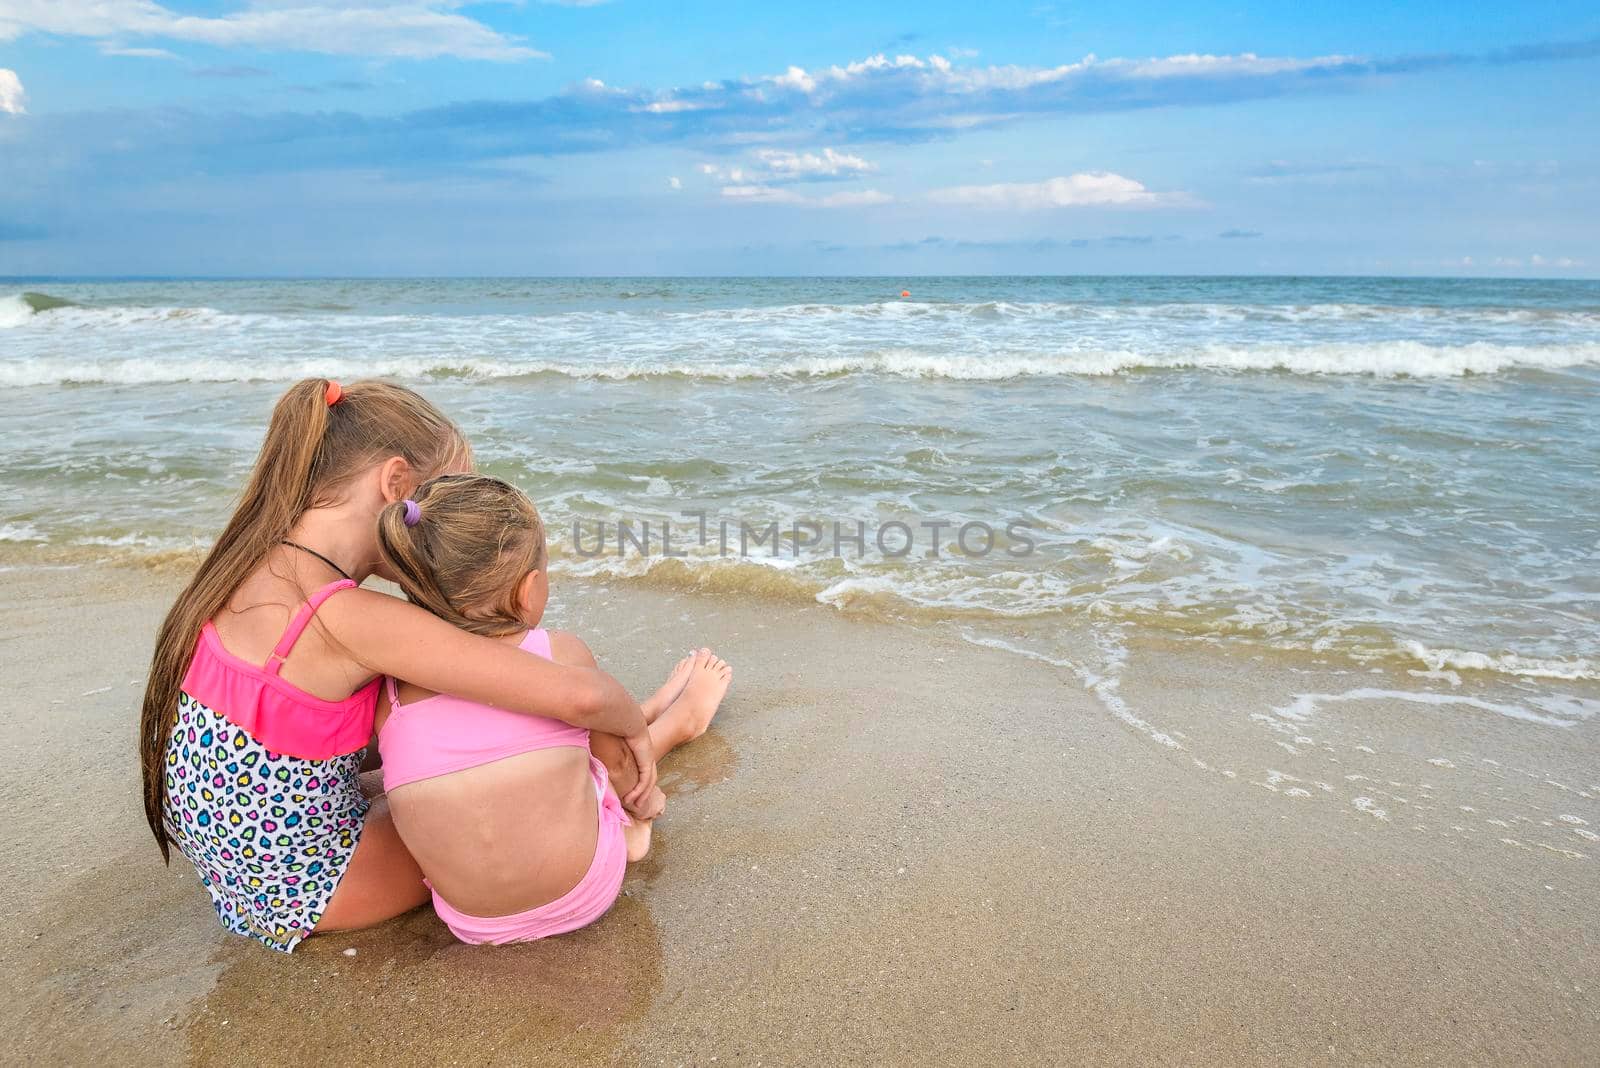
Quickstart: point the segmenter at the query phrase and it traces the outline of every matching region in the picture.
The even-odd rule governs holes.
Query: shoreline
[[[496,950],[457,945],[427,909],[363,933],[317,937],[288,959],[222,933],[183,858],[164,871],[142,825],[131,739],[144,656],[179,575],[91,565],[68,571],[11,571],[6,587],[8,687],[0,758],[10,923],[5,1003],[19,1051],[32,1060],[175,1058],[195,1063],[342,1052],[407,1063],[560,1057],[586,1062],[1006,1060],[1580,1062],[1600,1039],[1594,898],[1600,847],[1575,832],[1600,830],[1596,722],[1550,727],[1464,709],[1441,730],[1442,709],[1395,696],[1394,679],[1132,640],[1114,687],[926,628],[850,618],[830,609],[563,580],[550,622],[582,633],[606,667],[640,693],[690,644],[710,644],[737,666],[736,685],[709,735],[662,763],[670,803],[650,858],[630,871],[620,903],[597,925],[550,942]],[[1323,701],[1301,720],[1274,714],[1285,694],[1344,695],[1366,687],[1380,697]],[[1113,715],[1110,697],[1171,738],[1168,747]],[[1517,761],[1470,759],[1487,746],[1519,753]]]
[[[756,604],[783,611],[821,607],[852,623],[883,624],[958,636],[975,647],[993,649],[1061,668],[1095,663],[1094,636],[1074,611],[1020,617],[913,601],[882,591],[835,593],[837,584],[807,582],[769,560],[732,560],[716,557],[618,557],[615,570],[582,570],[595,559],[555,549],[551,555],[552,582],[570,588],[634,590],[645,596],[687,596],[705,601]],[[1097,619],[1138,645],[1168,648],[1181,657],[1210,650],[1279,662],[1287,669],[1382,673],[1393,680],[1428,679],[1486,696],[1516,688],[1567,687],[1577,700],[1600,701],[1600,667],[1591,658],[1530,655],[1506,649],[1491,651],[1432,647],[1414,638],[1394,634],[1387,643],[1341,646],[1310,641],[1273,642],[1270,629],[1219,631],[1206,624],[1180,626],[1171,613],[1154,612]],[[59,543],[0,541],[0,575],[106,571],[181,581],[196,569],[210,543],[191,537],[180,546],[167,539]],[[1077,646],[1071,656],[1055,655],[1014,642],[1005,631],[1014,625],[1020,631],[1055,629],[1070,636]]]

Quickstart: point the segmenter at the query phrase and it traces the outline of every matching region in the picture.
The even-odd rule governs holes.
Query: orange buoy
[[[909,298],[910,294],[909,290],[903,290],[900,294],[900,298]]]

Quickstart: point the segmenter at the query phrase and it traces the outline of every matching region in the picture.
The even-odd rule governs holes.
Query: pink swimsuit
[[[401,706],[392,678],[387,683],[391,711],[379,734],[386,792],[423,779],[445,775],[528,752],[569,745],[589,751],[589,731],[554,719],[512,712],[441,694]],[[594,859],[581,881],[561,898],[524,912],[502,917],[475,917],[457,911],[434,890],[435,911],[460,941],[477,944],[529,941],[567,932],[592,923],[607,911],[619,894],[626,864],[626,846],[621,828],[631,822],[614,791],[609,789],[605,766],[591,755],[589,761],[598,801],[599,831]],[[552,660],[549,634],[543,629],[530,630],[518,647],[530,653]]]

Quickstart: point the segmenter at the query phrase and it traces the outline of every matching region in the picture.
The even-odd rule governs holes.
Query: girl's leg
[[[427,902],[430,896],[421,871],[401,840],[389,811],[386,797],[380,795],[373,800],[357,847],[329,905],[315,929],[316,934],[369,927],[405,913]]]
[[[649,725],[653,746],[658,760],[677,747],[700,737],[708,728],[732,682],[732,667],[705,648],[695,652],[681,694]]]
[[[732,668],[706,648],[685,659],[689,665],[678,694],[665,709],[657,711],[649,726],[654,751],[658,760],[676,748],[702,735],[708,727],[731,683]],[[637,770],[630,751],[621,738],[594,731],[591,735],[591,752],[606,766],[612,784],[620,795],[625,795],[637,782]],[[672,686],[679,673],[676,669],[662,691]]]
[[[695,661],[696,653],[692,652],[677,663],[668,678],[656,692],[641,702],[641,708],[647,723],[653,723],[681,694],[688,680],[690,671]]]

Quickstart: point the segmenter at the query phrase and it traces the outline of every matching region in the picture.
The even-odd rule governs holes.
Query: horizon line
[[[1318,280],[1537,282],[1600,282],[1600,273],[1589,275],[1395,274],[1290,272],[1249,274],[1241,273],[1076,272],[1070,273],[1006,272],[902,274],[823,274],[806,272],[759,274],[430,274],[218,274],[34,274],[0,275],[0,284],[122,282],[298,282],[321,281],[490,281],[523,280],[558,281],[683,280],[758,280],[767,279],[822,280],[1061,279]]]

